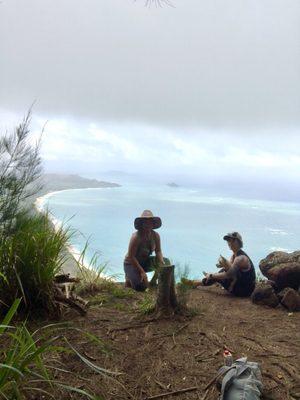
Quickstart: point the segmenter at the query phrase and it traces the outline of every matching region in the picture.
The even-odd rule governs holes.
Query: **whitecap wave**
[[[286,248],[276,247],[271,247],[270,250],[271,252],[280,251],[288,253],[290,253],[293,251],[291,250]]]
[[[266,228],[266,229],[270,234],[275,235],[279,235],[284,236],[289,235],[289,233],[281,229],[275,228]]]

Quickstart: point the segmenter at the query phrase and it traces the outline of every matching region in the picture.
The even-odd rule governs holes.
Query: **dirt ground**
[[[70,311],[65,312],[64,320],[100,339],[101,343],[77,331],[68,329],[63,333],[74,347],[91,362],[101,367],[122,374],[110,377],[96,373],[82,362],[78,356],[71,353],[60,355],[62,365],[75,374],[61,373],[56,377],[81,389],[89,389],[106,400],[117,399],[130,399],[143,400],[167,392],[196,387],[199,389],[164,397],[163,399],[181,399],[210,400],[218,398],[218,391],[215,385],[205,392],[205,386],[214,378],[223,362],[223,350],[224,346],[231,350],[235,359],[245,356],[251,361],[259,362],[262,372],[264,388],[263,399],[276,400],[300,399],[300,313],[290,314],[282,308],[273,309],[255,305],[248,299],[233,298],[220,288],[212,287],[190,290],[188,305],[194,312],[192,317],[178,317],[157,321],[141,312],[145,299],[145,294],[135,293],[128,296],[121,296],[109,302],[97,297],[85,318]],[[60,399],[76,399],[84,397],[68,394]]]

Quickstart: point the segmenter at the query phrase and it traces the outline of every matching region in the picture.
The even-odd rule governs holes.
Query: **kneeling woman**
[[[160,265],[170,264],[169,260],[163,257],[161,249],[160,238],[159,234],[153,230],[160,228],[162,224],[161,219],[152,215],[154,214],[149,210],[145,210],[140,217],[136,218],[134,222],[134,226],[137,230],[131,237],[127,254],[124,261],[124,267],[126,283],[126,287],[130,287],[138,291],[144,291],[149,285],[146,272],[155,271],[150,284],[155,284],[157,279],[157,270]],[[155,257],[150,255],[155,251]]]
[[[243,242],[241,235],[237,232],[226,234],[223,239],[226,240],[230,249],[233,253],[231,259],[222,265],[223,269],[219,273],[213,274],[207,274],[201,283],[205,286],[211,285],[215,283],[219,283],[232,294],[239,297],[247,297],[251,295],[255,287],[256,277],[255,269],[253,263],[247,254],[242,250]]]

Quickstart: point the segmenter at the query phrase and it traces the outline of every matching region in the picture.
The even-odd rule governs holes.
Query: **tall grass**
[[[22,298],[22,305],[26,310],[43,309],[51,312],[55,306],[53,302],[53,284],[55,275],[59,273],[64,262],[68,254],[65,250],[68,241],[70,237],[70,231],[60,228],[55,230],[49,219],[47,214],[33,214],[23,213],[17,215],[16,219],[14,232],[8,236],[0,237],[0,303],[8,307],[13,303],[16,298]]]
[[[100,262],[100,253],[94,253],[91,259],[88,260],[87,253],[89,246],[89,241],[87,241],[79,257],[75,260],[77,265],[77,277],[79,278],[79,282],[76,288],[76,292],[81,295],[91,295],[95,294],[105,288],[110,287],[113,283],[113,276],[108,276],[105,274],[107,266],[107,263]]]
[[[25,323],[16,327],[10,324],[20,304],[20,300],[16,299],[12,305],[0,325],[0,341],[2,349],[0,352],[0,398],[8,400],[24,400],[30,398],[54,398],[60,397],[61,392],[78,393],[80,399],[87,398],[93,400],[101,400],[100,397],[83,389],[69,385],[64,381],[58,380],[54,378],[55,373],[64,373],[71,374],[71,371],[54,362],[57,358],[57,354],[61,352],[66,352],[75,354],[83,365],[93,371],[93,373],[104,375],[116,384],[123,385],[116,378],[120,373],[108,370],[98,366],[90,361],[75,349],[67,339],[60,335],[53,336],[54,330],[58,330],[65,329],[65,324],[54,324],[48,325],[36,330],[32,333],[28,330]],[[95,336],[86,332],[79,330],[83,335],[100,343],[103,348],[103,343]],[[67,343],[67,347],[60,345],[62,341]],[[78,330],[79,329],[70,327],[68,328]]]
[[[19,306],[20,300],[16,300],[12,305],[5,317],[0,328],[0,337],[6,344],[5,349],[1,355],[0,374],[0,393],[2,398],[9,399],[23,399],[27,390],[43,392],[44,394],[48,392],[35,386],[34,382],[39,381],[50,382],[50,378],[43,362],[42,356],[50,345],[49,341],[40,346],[33,335],[31,335],[24,324],[17,328],[8,325]]]
[[[190,267],[188,263],[185,263],[183,266],[181,263],[177,262],[176,264],[175,262],[175,278],[176,282],[181,282],[182,278],[187,279],[191,278],[190,277]]]

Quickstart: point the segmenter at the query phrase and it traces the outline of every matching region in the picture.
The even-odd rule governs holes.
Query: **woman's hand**
[[[219,268],[221,268],[225,270],[226,272],[230,267],[231,265],[229,261],[221,255],[220,256],[218,260],[218,263],[215,265]]]
[[[208,285],[212,282],[213,278],[213,274],[206,274],[204,280],[203,278],[202,282],[204,286]]]
[[[144,282],[147,286],[148,282],[148,278],[146,273],[141,267],[140,272],[141,282]]]

